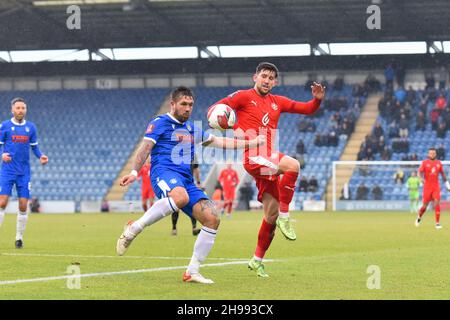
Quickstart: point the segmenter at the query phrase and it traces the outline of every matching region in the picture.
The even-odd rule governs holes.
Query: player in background
[[[215,204],[217,209],[219,209],[221,212],[221,217],[224,213],[224,208],[223,189],[220,183],[218,181],[212,196],[212,200]]]
[[[13,116],[10,120],[4,121],[0,126],[0,148],[3,147],[2,158],[2,166],[0,174],[0,227],[2,224],[5,213],[5,209],[8,203],[9,198],[12,194],[12,189],[15,184],[19,200],[19,204],[16,227],[16,237],[15,246],[18,250],[23,247],[23,236],[28,219],[27,208],[30,197],[30,182],[31,178],[30,159],[30,147],[42,165],[48,164],[48,157],[39,150],[37,139],[37,131],[36,126],[32,122],[25,120],[27,110],[27,106],[25,100],[21,98],[14,98],[11,103],[11,109]]]
[[[221,171],[218,179],[223,189],[223,194],[224,202],[223,207],[226,211],[227,217],[230,217],[232,212],[234,197],[235,199],[235,192],[236,188],[239,183],[239,178],[237,172],[233,169],[231,164],[227,164],[227,167]]]
[[[192,164],[191,168],[196,186],[201,189],[202,189],[200,176],[200,171],[198,162],[197,157],[198,156],[194,155],[194,160]],[[171,234],[175,236],[176,234],[177,236],[177,224],[179,217],[179,211],[175,211],[177,212],[172,213],[172,229]],[[197,221],[194,217],[190,217],[191,222],[192,226],[192,232],[193,236],[197,236],[200,232],[200,230],[197,226]]]
[[[183,276],[183,281],[210,284],[214,281],[204,278],[199,272],[200,265],[207,257],[215,241],[220,219],[213,203],[203,191],[195,185],[191,169],[191,164],[194,158],[196,144],[220,148],[242,149],[248,147],[255,147],[263,144],[267,141],[263,135],[251,140],[241,140],[229,138],[218,137],[208,134],[188,121],[193,109],[194,99],[192,91],[185,87],[180,87],[171,92],[170,113],[156,117],[149,124],[142,144],[139,148],[133,163],[133,170],[121,179],[121,186],[128,185],[136,180],[138,172],[151,152],[151,174],[152,184],[156,194],[159,199],[141,218],[134,222],[130,221],[125,227],[124,231],[117,241],[116,250],[118,255],[123,255],[127,250],[134,239],[142,232],[144,228],[181,209],[186,214],[197,219],[203,226],[195,242],[192,258]]]
[[[441,194],[439,180],[439,174],[441,174],[442,178],[445,183],[447,190],[450,191],[450,184],[446,177],[442,164],[439,160],[436,159],[437,153],[435,148],[430,148],[428,152],[428,159],[423,161],[418,171],[418,174],[423,184],[422,206],[418,212],[418,216],[415,222],[415,226],[418,227],[429,203],[433,201],[435,212],[435,225],[436,229],[441,229],[442,227],[440,223],[440,200]]]
[[[419,208],[419,188],[421,185],[421,181],[419,177],[417,176],[417,172],[413,171],[408,179],[406,183],[408,190],[409,194],[410,206],[410,213],[414,213],[418,212]]]
[[[146,162],[142,167],[138,173],[138,178],[142,178],[141,187],[141,191],[142,207],[145,213],[149,208],[148,203],[149,203],[151,208],[153,204],[155,195],[151,184],[150,177],[150,162]]]
[[[261,277],[267,277],[262,260],[271,243],[275,233],[276,226],[278,226],[285,237],[290,240],[296,240],[296,234],[289,222],[289,205],[293,198],[296,183],[300,169],[299,161],[274,149],[272,145],[276,140],[276,131],[281,113],[290,113],[312,115],[320,106],[321,102],[325,95],[325,88],[321,84],[315,83],[311,86],[313,99],[305,103],[295,101],[283,96],[271,95],[271,90],[276,86],[279,72],[277,67],[271,63],[265,62],[259,64],[253,77],[254,87],[250,89],[238,91],[217,102],[229,105],[235,111],[238,120],[235,126],[235,135],[243,134],[245,138],[251,138],[259,134],[267,135],[267,145],[262,148],[244,149],[244,168],[255,179],[258,190],[258,201],[263,203],[264,217],[258,235],[257,245],[254,256],[250,261],[248,267],[253,270]]]

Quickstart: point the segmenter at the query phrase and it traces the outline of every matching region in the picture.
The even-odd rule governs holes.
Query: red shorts
[[[231,201],[234,200],[235,196],[235,189],[234,187],[232,188],[224,188],[223,191],[224,201],[231,200]]]
[[[441,196],[440,193],[441,193],[439,188],[429,189],[425,189],[424,187],[423,191],[422,202],[424,203],[428,203],[434,200],[440,201]]]
[[[279,202],[279,184],[278,165],[280,161],[285,155],[280,152],[275,152],[270,156],[263,156],[249,157],[248,163],[244,163],[244,167],[247,172],[255,179],[256,185],[258,189],[258,194],[257,198],[259,202],[262,202],[263,193],[267,193],[271,195]]]
[[[142,185],[141,196],[143,201],[144,200],[151,199],[155,198],[155,195],[152,187],[150,183],[149,185]]]

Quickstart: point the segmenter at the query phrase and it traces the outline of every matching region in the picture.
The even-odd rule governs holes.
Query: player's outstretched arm
[[[281,111],[283,112],[299,114],[304,114],[308,115],[313,114],[319,109],[321,102],[325,96],[325,87],[318,83],[314,82],[311,87],[313,99],[307,102],[301,102],[292,100],[282,96],[278,96],[278,100],[281,104]]]
[[[266,137],[261,135],[254,138],[256,139],[248,140],[223,137],[213,136],[207,141],[202,145],[207,146],[225,149],[235,149],[254,148],[258,146],[266,145]]]
[[[126,175],[121,179],[120,184],[121,186],[125,186],[130,184],[136,180],[138,175],[138,173],[148,157],[154,145],[154,141],[144,139],[141,145],[138,150],[132,165],[132,170],[130,174]]]

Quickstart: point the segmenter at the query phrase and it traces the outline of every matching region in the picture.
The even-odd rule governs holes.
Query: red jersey
[[[226,168],[227,169],[222,170],[218,179],[218,180],[224,189],[230,189],[234,188],[238,185],[239,181],[239,179],[236,171],[235,170]]]
[[[443,172],[443,168],[442,164],[439,160],[435,160],[433,161],[428,159],[423,161],[419,169],[419,172],[424,172],[424,177],[425,181],[424,185],[424,189],[440,189],[439,178],[439,174]]]
[[[306,103],[295,101],[283,96],[268,94],[264,96],[259,95],[253,87],[252,89],[238,91],[219,101],[215,104],[221,103],[229,105],[235,111],[238,120],[233,130],[240,129],[244,132],[244,136],[240,136],[236,131],[236,137],[252,139],[259,135],[265,135],[268,143],[264,146],[250,150],[250,155],[271,155],[274,144],[276,140],[275,131],[277,128],[280,115],[282,113],[312,114],[319,108],[321,101],[315,98]],[[244,163],[248,163],[249,149],[245,149],[244,154]]]
[[[144,187],[151,186],[150,175],[149,176],[150,167],[151,167],[149,163],[145,163],[141,168],[138,174],[138,177],[142,177],[142,186]]]

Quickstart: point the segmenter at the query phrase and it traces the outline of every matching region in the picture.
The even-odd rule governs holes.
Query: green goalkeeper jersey
[[[409,191],[411,192],[418,191],[420,186],[421,182],[419,177],[409,177],[407,181],[407,186]]]

